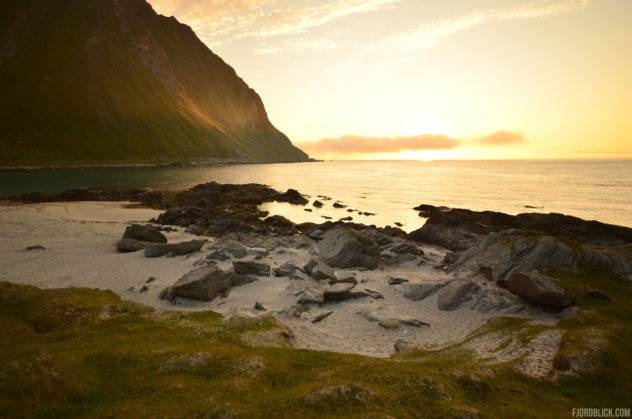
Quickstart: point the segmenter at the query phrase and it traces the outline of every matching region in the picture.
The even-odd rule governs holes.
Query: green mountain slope
[[[112,163],[149,163],[219,159],[247,161],[304,161],[308,156],[292,145],[288,138],[270,123],[261,99],[223,60],[208,49],[188,26],[179,23],[176,19],[157,15],[145,0],[24,0],[17,2],[5,2],[0,20],[0,166],[68,164],[81,165]]]

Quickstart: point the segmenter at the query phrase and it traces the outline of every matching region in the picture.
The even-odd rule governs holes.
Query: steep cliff
[[[260,161],[304,161],[308,156],[292,145],[288,138],[270,123],[261,98],[223,60],[208,49],[189,27],[172,18],[157,15],[145,0],[24,0],[4,3],[0,22],[0,166],[26,165],[130,163],[219,160]]]

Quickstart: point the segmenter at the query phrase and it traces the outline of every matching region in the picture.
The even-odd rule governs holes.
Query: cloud
[[[526,140],[522,134],[517,132],[505,131],[497,131],[493,133],[483,137],[478,138],[475,142],[481,145],[488,146],[496,146],[517,145],[522,144],[526,142]]]
[[[573,11],[587,6],[591,0],[567,0],[554,3],[540,0],[531,2],[520,6],[504,9],[492,9],[476,10],[466,14],[454,17],[423,23],[411,30],[395,34],[384,39],[365,45],[348,59],[332,68],[336,72],[345,70],[381,66],[396,66],[416,59],[423,50],[434,47],[450,35],[484,24],[512,19],[523,19],[544,18]]]
[[[422,135],[399,137],[369,137],[363,136],[347,135],[336,138],[328,138],[322,139],[316,142],[296,144],[302,149],[309,152],[324,152],[329,153],[352,154],[395,153],[405,151],[432,150],[449,150],[461,146],[461,141],[444,135],[436,134],[422,134]]]
[[[272,43],[266,43],[257,48],[255,52],[260,55],[277,54],[292,52],[304,53],[318,51],[326,51],[336,49],[343,47],[341,37],[348,33],[348,29],[329,32],[318,37],[294,37]]]
[[[230,0],[149,0],[158,13],[175,16],[180,20],[190,25],[205,41],[215,45],[237,39],[251,38],[263,39],[280,35],[290,35],[304,32],[312,28],[324,25],[335,20],[354,14],[372,12],[389,7],[401,0]]]

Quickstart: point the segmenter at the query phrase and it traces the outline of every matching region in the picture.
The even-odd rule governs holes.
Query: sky
[[[311,156],[320,159],[475,159],[632,158],[632,0],[149,0],[156,11],[191,26],[205,44],[234,68],[241,77],[261,95],[271,122]]]

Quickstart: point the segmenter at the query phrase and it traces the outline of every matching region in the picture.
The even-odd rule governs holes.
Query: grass
[[[597,287],[616,299],[611,302],[579,296],[580,314],[565,319],[556,326],[566,331],[559,358],[583,355],[595,369],[566,375],[554,382],[534,380],[516,371],[510,363],[489,365],[457,344],[449,348],[401,353],[388,360],[362,356],[291,348],[283,333],[284,327],[271,316],[226,319],[214,312],[193,312],[159,311],[122,300],[111,292],[78,288],[46,290],[0,282],[0,416],[5,417],[166,417],[368,417],[385,414],[395,417],[469,417],[477,411],[480,417],[570,417],[572,407],[621,406],[629,403],[632,343],[629,284],[608,276],[581,276],[564,272],[551,272],[567,290],[579,292],[588,286]],[[489,333],[532,335],[543,329],[520,319],[494,319],[470,336],[470,340]],[[251,344],[254,335],[261,336],[256,345]]]

